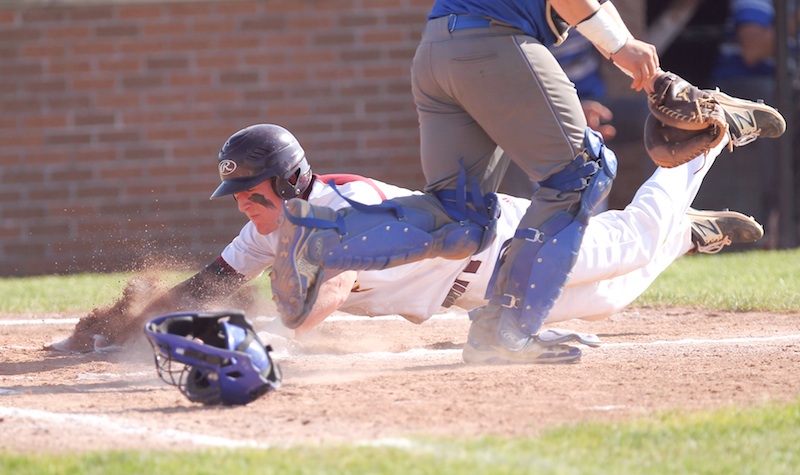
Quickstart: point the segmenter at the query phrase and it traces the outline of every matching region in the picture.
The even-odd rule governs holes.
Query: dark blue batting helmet
[[[311,182],[312,174],[303,149],[293,134],[283,127],[272,124],[255,124],[237,132],[226,141],[218,155],[218,171],[222,182],[212,194],[210,199],[248,190],[265,181],[274,178],[273,186],[277,195],[286,200],[302,195]]]

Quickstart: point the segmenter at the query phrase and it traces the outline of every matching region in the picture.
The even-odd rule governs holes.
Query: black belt
[[[465,14],[458,15],[456,14],[450,14],[448,17],[448,31],[452,32],[458,30],[473,28],[488,28],[491,23],[491,19],[483,17]]]

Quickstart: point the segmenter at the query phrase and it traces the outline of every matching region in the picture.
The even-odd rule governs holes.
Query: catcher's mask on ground
[[[312,179],[312,171],[306,159],[304,150],[291,132],[280,126],[272,124],[256,124],[241,130],[230,137],[223,146],[218,155],[218,167],[221,183],[209,199],[233,194],[247,190],[272,178],[274,192],[284,200],[300,197],[310,184]]]
[[[280,386],[281,374],[278,366],[270,358],[271,347],[264,346],[241,311],[226,311],[209,313],[174,313],[155,318],[146,323],[144,331],[154,350],[157,371],[162,380],[177,387],[191,401],[206,404],[240,405],[249,403]]]

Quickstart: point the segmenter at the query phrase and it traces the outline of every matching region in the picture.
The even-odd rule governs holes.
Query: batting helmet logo
[[[235,171],[237,167],[237,163],[232,160],[226,159],[219,162],[218,168],[220,176],[225,176],[229,175]]]

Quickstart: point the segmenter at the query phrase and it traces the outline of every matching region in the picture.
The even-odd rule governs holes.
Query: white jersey
[[[457,260],[433,258],[378,271],[359,271],[354,290],[340,310],[371,316],[399,314],[415,322],[424,321],[439,309],[457,279],[469,282],[463,301],[481,302],[502,243],[513,234],[515,228],[529,202],[518,198],[503,196],[500,201],[501,217],[498,226],[499,237],[485,251],[469,259]],[[257,277],[273,266],[278,244],[278,231],[265,235],[258,232],[252,222],[248,222],[237,237],[223,250],[221,256],[232,268],[249,279]],[[337,186],[339,193],[348,198],[364,204],[379,204],[383,198],[390,199],[419,193],[375,180],[348,182]],[[350,205],[333,188],[319,180],[315,180],[308,199],[311,204],[329,207],[336,210]],[[461,273],[473,260],[481,263],[476,273]]]
[[[685,166],[668,169],[659,168],[639,189],[632,203],[623,210],[607,211],[591,218],[570,278],[545,322],[554,322],[575,318],[594,319],[607,317],[630,303],[642,293],[666,267],[692,247],[690,226],[686,212],[697,193],[703,179],[725,142],[707,156],[699,157]],[[455,287],[461,295],[454,304],[469,310],[486,304],[485,294],[503,243],[512,237],[529,204],[528,200],[499,194],[501,214],[497,226],[497,238],[486,250],[467,259],[453,260],[434,258],[378,271],[360,271],[354,288],[341,310],[368,316],[397,314],[417,323],[423,322],[438,311],[451,289]],[[262,236],[249,221],[222,253],[223,259],[241,274],[253,279],[272,266],[277,246],[277,232]],[[339,192],[351,199],[366,204],[378,204],[382,199],[377,188],[389,199],[417,193],[374,180],[351,182],[338,186]],[[308,202],[338,209],[349,205],[328,185],[315,180]]]
[[[439,310],[454,285],[458,286],[462,295],[454,304],[466,308],[473,308],[485,304],[484,296],[503,243],[512,236],[529,203],[527,200],[500,194],[499,204],[501,211],[497,226],[497,237],[487,249],[467,259],[451,260],[440,258],[426,259],[413,263],[378,271],[360,271],[358,277],[358,286],[340,309],[348,312],[372,316],[397,314],[417,323],[424,321]]]

